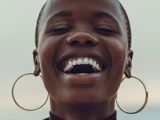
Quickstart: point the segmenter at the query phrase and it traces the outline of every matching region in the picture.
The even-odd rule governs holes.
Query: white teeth
[[[82,59],[78,59],[77,61],[77,65],[83,64],[83,63]]]
[[[83,76],[84,75],[88,75],[85,73],[80,73],[79,75]]]
[[[100,66],[97,61],[91,58],[85,57],[86,58],[81,57],[80,58],[70,59],[67,63],[63,70],[65,71],[63,72],[69,72],[75,65],[88,64],[92,65],[93,69],[97,71],[98,70],[99,71],[103,70],[100,68]]]
[[[72,64],[75,65],[76,65],[76,60],[73,60]]]
[[[72,65],[73,62],[69,61],[69,65]]]
[[[93,65],[93,61],[94,60],[90,59],[88,60],[89,64]]]
[[[88,58],[84,58],[83,61],[84,64],[88,64],[89,62]]]

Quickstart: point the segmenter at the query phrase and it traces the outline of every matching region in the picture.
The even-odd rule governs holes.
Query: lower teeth
[[[87,73],[80,73],[77,75],[87,75]]]

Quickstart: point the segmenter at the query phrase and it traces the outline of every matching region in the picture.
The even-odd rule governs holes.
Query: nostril
[[[71,40],[69,44],[73,46],[79,45],[82,46],[80,45],[87,46],[93,46],[94,44],[95,43],[91,40],[72,40],[72,42]]]
[[[66,41],[67,44],[73,46],[93,46],[97,44],[98,42],[97,38],[88,33],[84,32],[78,32],[74,34],[71,35],[71,37],[70,35]]]
[[[70,45],[74,45],[72,46],[77,45],[79,44],[79,41],[75,40],[72,40],[70,43]]]
[[[87,46],[91,46],[95,44],[90,40],[86,40],[85,45]]]

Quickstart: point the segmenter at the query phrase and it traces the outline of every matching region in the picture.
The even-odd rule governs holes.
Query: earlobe
[[[129,78],[133,77],[132,76],[131,72],[132,66],[133,50],[132,52],[131,48],[128,52],[126,64],[125,68],[125,72],[124,72],[126,77]]]
[[[35,76],[38,76],[40,73],[40,67],[39,62],[38,53],[37,49],[34,49],[33,52],[33,59],[35,68],[34,73]]]

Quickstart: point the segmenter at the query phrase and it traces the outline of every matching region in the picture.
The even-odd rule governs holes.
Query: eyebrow
[[[52,17],[68,17],[72,16],[72,12],[70,11],[63,11],[59,12],[52,14]]]
[[[119,22],[118,18],[117,18],[110,13],[109,12],[101,11],[93,11],[92,13],[91,11],[91,16],[95,17],[96,18],[100,18],[104,17],[112,19],[115,23],[116,22],[117,25],[121,26]],[[51,14],[48,18],[47,20],[47,24],[51,22],[49,21],[51,21],[56,18],[59,17],[63,17],[61,18],[66,17],[70,17],[74,14],[73,13],[72,11],[68,11],[64,10],[66,11],[62,11],[55,13]]]
[[[99,17],[97,18],[102,17],[107,17],[113,19],[115,19],[115,17],[113,17],[110,13],[101,11],[95,11],[92,13],[94,17]]]
[[[115,17],[115,16],[108,12],[100,11],[94,11],[93,14],[93,16],[97,18],[101,18],[104,17],[109,18],[113,20],[114,20],[115,23],[116,21],[117,25],[121,26],[120,25],[118,18]]]
[[[102,11],[93,11],[91,14],[95,17],[99,17],[97,18],[104,17],[108,17],[112,19],[115,19],[115,17],[113,17],[110,13]],[[48,21],[51,17],[51,19],[55,17],[71,17],[73,13],[70,11],[60,11],[62,12],[58,12],[51,15],[48,19]]]
[[[50,26],[48,25],[55,19],[60,18],[71,17],[72,16],[72,12],[70,11],[60,11],[62,12],[52,13],[53,14],[49,15],[49,17],[47,17],[46,21],[45,19],[46,23],[46,26]]]
[[[60,12],[54,13],[50,15],[47,19],[47,23],[48,23],[54,19],[54,18],[61,17],[71,17],[72,16],[72,12],[68,11],[62,11]]]

